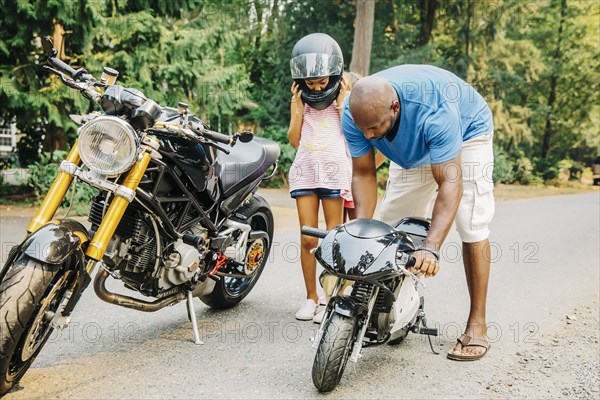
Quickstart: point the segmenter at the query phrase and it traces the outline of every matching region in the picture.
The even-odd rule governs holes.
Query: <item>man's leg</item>
[[[463,257],[464,267],[470,299],[470,309],[465,334],[473,338],[486,339],[486,310],[487,292],[490,270],[490,254],[489,239],[474,243],[463,243]],[[481,347],[470,347],[463,350],[461,344],[458,342],[454,349],[454,354],[480,354],[486,350]]]
[[[493,183],[491,175],[493,168],[493,156],[491,135],[477,138],[464,143],[461,155],[463,166],[463,197],[457,213],[456,224],[463,243],[463,259],[466,278],[470,299],[470,308],[466,328],[464,334],[472,338],[487,340],[486,333],[486,311],[487,293],[490,271],[490,254],[489,231],[488,226],[494,214]],[[472,355],[481,354],[487,350],[479,346],[470,346],[465,348],[458,342],[452,351],[456,355]]]
[[[431,218],[431,201],[434,196],[437,188],[437,184],[433,177],[430,165],[425,166],[409,170],[404,169],[393,163],[390,163],[389,176],[385,194],[381,204],[379,216],[380,220],[388,224],[393,226],[401,219],[405,217],[412,217]]]

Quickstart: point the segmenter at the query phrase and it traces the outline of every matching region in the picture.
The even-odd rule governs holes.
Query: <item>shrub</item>
[[[58,172],[59,163],[66,157],[68,151],[55,151],[53,152],[46,152],[41,154],[39,161],[32,163],[28,168],[29,175],[27,184],[33,190],[38,201],[41,201],[50,188],[56,177]],[[98,193],[98,190],[86,184],[75,184],[75,192],[73,195],[73,183],[61,203],[61,207],[65,208],[69,207],[69,202],[73,197],[72,212],[78,215],[86,215],[93,197]]]
[[[524,185],[537,185],[543,183],[543,179],[535,174],[534,168],[533,164],[529,158],[525,157],[521,157],[516,161],[515,168],[515,180]]]
[[[498,183],[511,184],[515,182],[516,178],[513,170],[514,162],[510,158],[508,154],[502,151],[494,145],[494,159],[493,182]]]
[[[533,160],[534,168],[538,175],[542,177],[545,182],[552,182],[557,180],[559,175],[558,160],[554,157],[546,157],[542,158],[534,158]]]

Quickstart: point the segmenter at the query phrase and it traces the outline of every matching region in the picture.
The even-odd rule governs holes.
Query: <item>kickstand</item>
[[[419,333],[427,335],[430,346],[432,352],[437,355],[441,353],[435,351],[432,343],[431,336],[438,336],[438,332],[437,328],[428,328],[427,325],[427,321],[424,313],[421,309],[421,313],[419,321],[420,323]]]
[[[189,314],[193,329],[194,337],[194,343],[197,345],[201,345],[205,344],[204,342],[200,340],[199,332],[198,330],[196,317],[193,302],[192,292],[188,290],[187,295],[187,302],[188,314]]]
[[[431,350],[435,355],[439,355],[440,353],[434,350],[433,343],[432,345],[431,335],[427,335],[429,342]]]

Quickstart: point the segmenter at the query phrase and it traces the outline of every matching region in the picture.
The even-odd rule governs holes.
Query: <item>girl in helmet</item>
[[[298,149],[289,173],[290,195],[296,200],[300,226],[318,227],[318,213],[321,205],[328,230],[342,223],[344,202],[344,198],[351,200],[351,161],[346,150],[346,143],[341,130],[340,117],[347,90],[347,84],[343,74],[343,56],[340,48],[336,41],[326,34],[316,32],[301,39],[294,46],[290,63],[292,78],[291,118],[288,136],[291,145]],[[316,276],[316,261],[310,250],[317,246],[317,238],[301,235],[301,263],[307,294],[306,299],[295,315],[298,320],[314,320],[320,304],[325,304],[325,297],[318,298]]]

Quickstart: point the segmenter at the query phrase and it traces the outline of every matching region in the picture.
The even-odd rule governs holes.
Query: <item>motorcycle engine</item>
[[[156,294],[187,282],[199,273],[199,269],[204,269],[203,261],[209,246],[208,231],[198,223],[186,232],[203,238],[202,245],[198,248],[186,244],[179,240],[169,243],[161,243],[162,251],[162,258],[157,263],[157,242],[154,229],[146,214],[145,210],[135,204],[130,204],[106,250],[103,261],[110,269],[119,271],[123,282],[127,285],[146,294]],[[104,209],[104,200],[96,198],[92,204],[89,219],[92,224],[92,230],[96,230],[101,222]]]
[[[208,233],[206,229],[198,225],[188,232],[195,236],[199,236],[203,237],[204,246],[199,251],[196,247],[188,245],[179,240],[175,242],[167,250],[168,254],[164,254],[163,257],[165,259],[163,268],[161,270],[158,282],[158,286],[161,291],[179,285],[188,281],[196,275],[206,252],[208,249]]]

